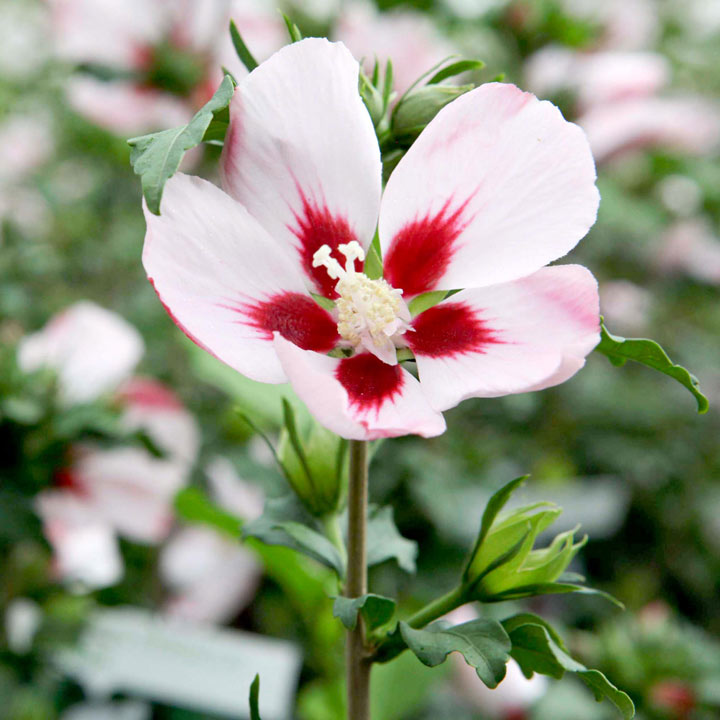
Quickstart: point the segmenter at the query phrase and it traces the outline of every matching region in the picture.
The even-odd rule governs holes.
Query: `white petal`
[[[372,239],[377,220],[381,187],[381,166],[379,149],[371,119],[358,94],[358,63],[342,44],[333,44],[323,39],[311,38],[284,47],[244,79],[237,88],[231,106],[231,120],[223,153],[224,185],[289,253],[303,269],[309,282],[327,295],[334,286],[323,268],[312,269],[312,255],[321,245],[328,244],[332,248],[355,239],[366,248]]]
[[[523,277],[571,250],[595,221],[599,198],[595,184],[595,168],[587,141],[579,127],[564,120],[558,108],[508,84],[488,83],[462,96],[446,106],[426,128],[390,177],[382,202],[379,230],[383,250],[386,280],[411,295],[434,289],[481,287]]]
[[[18,363],[24,371],[31,372],[44,367],[55,370],[58,375],[61,399],[67,404],[89,402],[102,394],[113,390],[131,374],[144,352],[144,343],[138,331],[118,315],[88,301],[80,301],[51,319],[43,329],[22,339],[18,349]]]
[[[276,334],[275,343],[280,358],[293,388],[319,422],[336,434],[349,439],[367,440],[413,434],[431,437],[443,433],[447,427],[441,414],[432,410],[424,396],[417,380],[399,365],[387,365],[373,355],[365,354],[342,360],[301,349]]]
[[[159,297],[175,322],[192,340],[230,366],[254,380],[277,383],[285,381],[285,375],[276,357],[272,342],[273,320],[278,321],[277,312],[258,315],[259,309],[276,306],[273,299],[279,297],[293,300],[281,307],[283,332],[295,342],[327,352],[334,344],[336,326],[329,314],[320,308],[307,293],[303,279],[291,259],[283,253],[245,208],[212,184],[198,178],[177,174],[166,184],[160,217],[145,210],[147,229],[143,260],[147,274]]]
[[[563,382],[583,366],[585,357],[599,341],[599,309],[597,283],[589,271],[580,266],[567,265],[545,268],[521,280],[490,287],[463,291],[418,316],[413,324],[415,331],[405,336],[415,355],[422,386],[433,407],[443,411],[470,397],[491,397],[539,389]]]

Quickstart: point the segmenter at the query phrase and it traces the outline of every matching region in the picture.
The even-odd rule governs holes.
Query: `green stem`
[[[407,622],[412,628],[419,629],[467,602],[465,587],[458,587],[445,595],[433,601],[409,618]]]
[[[366,546],[368,487],[368,447],[366,442],[353,440],[349,444],[348,530],[347,554],[348,558],[345,595],[350,598],[359,597],[367,593],[367,555]],[[370,720],[369,692],[371,666],[365,644],[365,630],[362,617],[358,616],[357,628],[347,633],[346,658],[347,698],[347,720]]]

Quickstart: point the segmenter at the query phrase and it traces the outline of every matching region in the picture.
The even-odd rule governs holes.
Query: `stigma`
[[[358,242],[354,240],[346,244],[340,244],[337,249],[346,259],[344,268],[332,255],[329,245],[322,245],[313,255],[313,267],[325,267],[330,277],[337,280],[335,288],[339,296],[336,301],[338,333],[344,341],[358,352],[366,350],[388,364],[397,365],[396,347],[401,337],[410,327],[411,316],[400,289],[395,289],[383,279],[370,279],[364,273],[355,271],[355,260],[363,262],[365,258],[364,250]]]

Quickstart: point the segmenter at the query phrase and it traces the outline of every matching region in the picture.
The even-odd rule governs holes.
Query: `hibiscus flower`
[[[576,265],[543,267],[572,249],[594,223],[599,200],[591,151],[581,128],[565,121],[558,109],[509,84],[488,83],[454,100],[437,115],[398,164],[382,193],[380,152],[370,117],[358,94],[358,63],[343,45],[312,37],[282,49],[242,80],[233,97],[222,163],[224,191],[200,178],[177,174],[166,186],[160,217],[146,210],[147,230],[143,259],[151,283],[178,326],[199,345],[249,378],[268,383],[289,382],[321,423],[343,437],[364,440],[412,433],[432,437],[446,430],[442,412],[468,397],[490,397],[539,389],[565,381],[579,369],[599,338],[597,283],[588,270]],[[362,263],[377,230],[384,263],[382,279],[365,275]],[[457,291],[423,312],[411,301],[432,291]]]

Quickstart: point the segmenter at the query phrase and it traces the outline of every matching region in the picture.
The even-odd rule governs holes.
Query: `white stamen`
[[[411,317],[406,304],[402,298],[402,290],[393,288],[383,279],[372,280],[363,273],[354,271],[354,260],[362,262],[365,258],[364,250],[356,240],[338,246],[338,251],[346,257],[345,270],[331,255],[331,248],[326,244],[316,251],[313,257],[313,267],[325,267],[330,277],[338,280],[335,288],[339,295],[336,304],[338,316],[338,331],[341,337],[357,350],[364,348],[388,364],[397,364],[395,341],[408,330]]]

